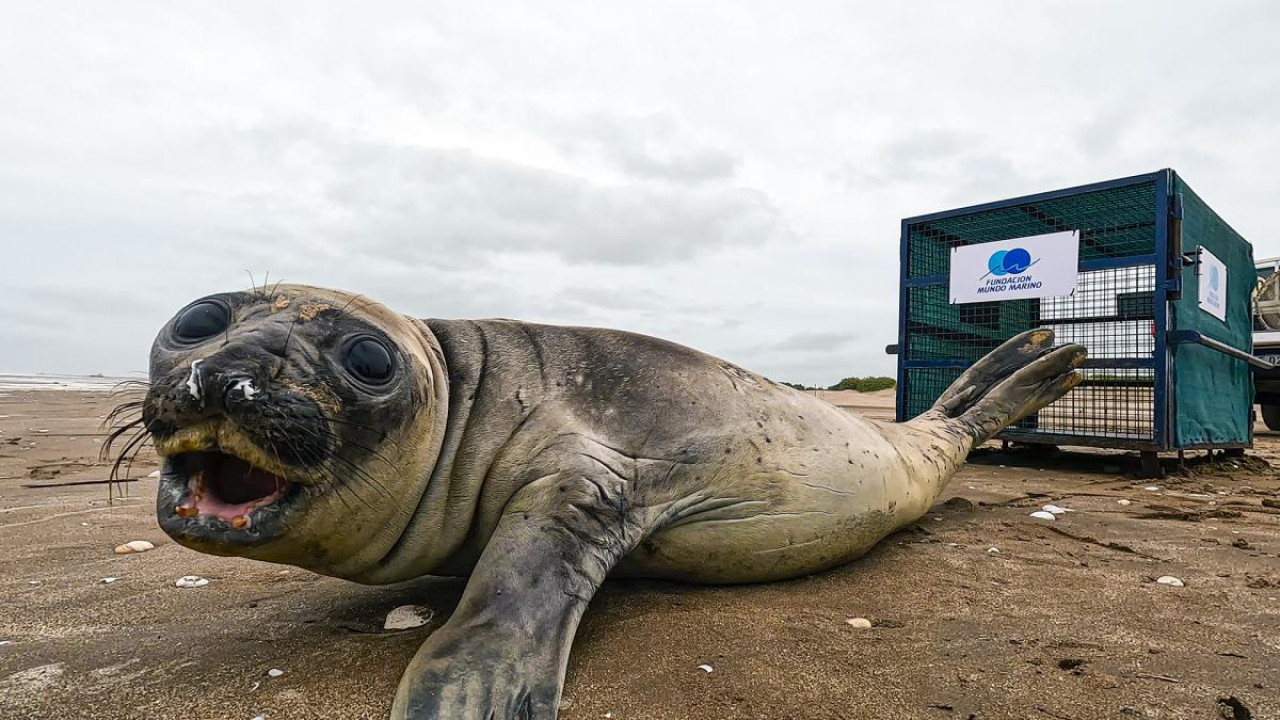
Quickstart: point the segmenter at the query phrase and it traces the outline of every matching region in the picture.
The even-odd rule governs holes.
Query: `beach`
[[[958,474],[941,502],[920,522],[886,539],[864,558],[834,570],[786,582],[736,587],[697,587],[665,582],[611,580],[591,603],[571,654],[561,719],[752,718],[1214,718],[1238,702],[1256,718],[1280,717],[1280,434],[1259,429],[1256,448],[1244,459],[1200,460],[1160,481],[1138,479],[1136,458],[1096,451],[1036,457],[1000,455],[993,443]],[[465,581],[432,578],[386,587],[366,587],[284,566],[198,554],[168,540],[154,520],[156,458],[141,454],[128,493],[109,504],[107,486],[58,484],[102,480],[110,469],[98,457],[111,398],[90,380],[49,378],[67,385],[0,385],[0,718],[266,718],[385,718],[401,672],[423,639],[449,616]],[[428,607],[435,619],[421,627],[389,633],[381,628],[390,609],[409,604]],[[854,411],[890,418],[893,395],[889,392],[828,396]],[[118,555],[112,548],[133,539],[156,544],[149,553]],[[1050,522],[1029,517],[1049,503],[1068,510]],[[210,580],[203,588],[177,588],[174,580],[191,574]],[[1179,578],[1183,587],[1156,583],[1162,575]],[[853,627],[852,618],[868,618],[871,629]]]

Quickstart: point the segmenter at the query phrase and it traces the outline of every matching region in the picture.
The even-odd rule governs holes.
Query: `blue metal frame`
[[[905,360],[907,352],[907,317],[908,285],[904,282],[900,282],[899,304],[898,352],[897,357],[897,391],[895,401],[895,416],[897,422],[905,422],[906,418],[906,389],[907,381],[905,371]],[[909,239],[909,220],[904,219],[901,223],[900,248],[900,279],[906,272],[909,265],[908,251]]]
[[[1168,295],[1171,266],[1173,262],[1169,250],[1169,215],[1171,207],[1171,193],[1174,186],[1171,169],[1166,169],[1156,173],[1155,211],[1156,215],[1156,256],[1159,261],[1155,265],[1156,271],[1154,299],[1155,335],[1155,358],[1153,442],[1161,450],[1171,449],[1171,429],[1168,385],[1170,369],[1168,339],[1170,309]]]
[[[1155,360],[1143,358],[1109,358],[1107,359],[1088,359],[1079,367],[1088,368],[1155,368]],[[973,364],[965,360],[955,359],[905,361],[898,360],[906,369],[937,368],[966,369]]]
[[[908,288],[945,284],[950,281],[946,275],[909,278],[909,228],[916,224],[1067,197],[1085,193],[1152,182],[1156,183],[1154,203],[1156,225],[1155,252],[1149,255],[1087,260],[1080,263],[1079,271],[1091,271],[1133,266],[1153,266],[1157,274],[1153,296],[1153,313],[1155,325],[1155,351],[1152,358],[1120,358],[1085,362],[1085,367],[1154,368],[1153,436],[1150,442],[1131,443],[1127,441],[1108,442],[1107,438],[1097,438],[1089,444],[1101,446],[1109,445],[1161,450],[1171,449],[1170,395],[1168,386],[1171,376],[1168,336],[1170,315],[1169,296],[1171,282],[1180,282],[1180,275],[1171,273],[1180,259],[1170,257],[1169,218],[1174,184],[1173,170],[1165,169],[1156,172],[1137,175],[905,218],[901,221],[900,242],[900,280],[897,372],[898,382],[895,411],[898,422],[906,421],[906,401],[909,381],[904,370],[920,368],[966,368],[971,364],[962,360],[908,361],[907,324]],[[1028,433],[1014,432],[1027,439],[1031,439]],[[1044,441],[1051,442],[1050,436],[1044,436]]]
[[[1159,176],[1170,171],[1166,170],[1157,172],[1134,176],[1047,192],[1023,196],[960,208],[911,217],[903,220],[903,240],[906,240],[905,228],[911,224],[914,224],[1009,207],[1024,204],[1062,198],[1088,192],[1115,188],[1158,180]]]

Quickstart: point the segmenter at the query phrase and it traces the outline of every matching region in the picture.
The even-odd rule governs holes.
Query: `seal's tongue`
[[[248,517],[248,513],[255,508],[275,500],[282,492],[285,484],[283,478],[254,466],[239,458],[221,453],[213,453],[197,479],[195,506],[199,513],[213,515],[229,521]]]

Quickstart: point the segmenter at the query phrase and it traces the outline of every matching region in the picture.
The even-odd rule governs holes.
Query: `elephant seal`
[[[301,285],[210,296],[188,305],[163,327],[154,343],[141,419],[164,463],[156,508],[160,527],[179,543],[203,552],[257,558],[368,584],[390,583],[428,574],[471,576],[455,613],[422,645],[402,677],[391,712],[394,718],[466,720],[555,717],[573,635],[589,601],[608,574],[721,584],[769,581],[820,571],[857,557],[889,533],[922,517],[972,448],[1009,424],[1060,397],[1078,382],[1084,347],[1053,347],[1050,330],[1024,332],[975,364],[926,413],[902,425],[867,420],[724,361],[664,340],[608,329],[550,326],[503,320],[422,320],[406,317],[356,295]]]

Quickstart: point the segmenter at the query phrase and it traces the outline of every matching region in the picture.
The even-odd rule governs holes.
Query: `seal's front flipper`
[[[459,605],[446,624],[434,633],[413,658],[398,687],[392,713],[392,720],[555,720],[572,638],[586,606],[613,565],[636,545],[645,533],[629,513],[627,482],[615,477],[593,478],[564,473],[540,478],[521,489],[508,504],[471,577]]]

